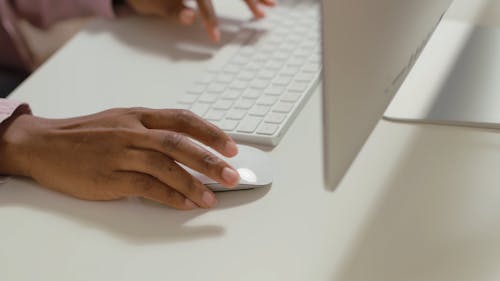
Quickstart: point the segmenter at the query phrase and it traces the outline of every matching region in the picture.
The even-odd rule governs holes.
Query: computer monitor
[[[453,0],[322,0],[323,40],[323,91],[325,183],[331,189],[336,188],[374,128],[417,59],[420,53]]]

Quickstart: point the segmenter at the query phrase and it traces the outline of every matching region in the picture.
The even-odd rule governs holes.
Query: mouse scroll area
[[[240,182],[235,188],[228,188],[224,187],[212,179],[200,173],[185,166],[183,166],[188,172],[213,191],[227,191],[251,189],[271,186],[273,179],[273,169],[272,160],[267,152],[248,146],[238,145],[239,154],[232,158],[228,158],[218,155],[220,157],[234,167],[238,172],[240,176]]]

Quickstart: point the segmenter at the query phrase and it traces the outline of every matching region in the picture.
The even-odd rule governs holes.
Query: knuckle
[[[212,169],[216,168],[221,164],[222,160],[216,156],[210,153],[206,153],[203,157],[202,159],[203,159],[204,168],[208,171],[212,170]]]
[[[210,130],[208,134],[211,140],[215,142],[218,141],[222,141],[224,133],[220,130],[218,129],[214,129],[216,130]]]
[[[176,150],[186,141],[186,136],[185,138],[182,134],[176,133],[172,133],[165,136],[162,141],[162,146],[165,148],[166,152],[172,152]]]
[[[154,186],[155,181],[152,177],[143,175],[139,175],[141,176],[137,176],[134,181],[134,185],[141,190],[141,193],[146,193],[150,191]]]
[[[200,189],[198,182],[193,178],[191,178],[187,185],[187,193],[190,194],[196,194],[199,189]]]
[[[181,125],[187,125],[191,123],[193,119],[197,118],[197,116],[192,112],[188,110],[182,109],[177,109],[179,110],[175,110],[174,114],[176,122],[177,122]]]
[[[175,201],[175,200],[177,196],[177,192],[170,188],[165,188],[165,196],[167,200],[171,202]]]

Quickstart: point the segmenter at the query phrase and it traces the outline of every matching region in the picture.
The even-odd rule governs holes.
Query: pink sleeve
[[[31,114],[31,110],[27,104],[16,101],[11,100],[3,99],[0,98],[0,131],[2,130],[3,122],[16,113],[17,114]],[[0,184],[1,184],[5,183],[8,179],[9,178],[1,175],[0,176]]]
[[[0,126],[1,128],[3,122],[13,115],[13,114],[18,112],[21,113],[31,113],[31,111],[28,105],[27,104],[16,101],[4,99],[0,99]]]
[[[112,18],[114,16],[112,0],[11,0],[15,10],[19,16],[25,18],[33,24],[40,27],[46,27],[57,21],[74,17],[89,16],[98,16]]]

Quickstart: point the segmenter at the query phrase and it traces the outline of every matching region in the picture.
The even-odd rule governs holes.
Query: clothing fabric
[[[22,36],[17,27],[17,23],[19,19],[25,19],[35,26],[41,28],[45,28],[56,22],[74,17],[91,16],[97,16],[110,18],[114,16],[112,0],[0,0],[0,67],[20,71],[33,71],[33,61],[32,56]]]
[[[56,22],[74,17],[89,16],[97,16],[109,18],[114,17],[112,0],[0,0],[0,70],[8,72],[28,73],[33,70],[33,59],[22,36],[17,27],[17,22],[21,19],[25,19],[35,26],[41,28],[45,28]],[[3,121],[11,116],[21,103],[4,99],[0,99],[0,126]]]

